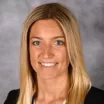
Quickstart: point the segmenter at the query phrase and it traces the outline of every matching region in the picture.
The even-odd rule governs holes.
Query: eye
[[[61,40],[57,40],[56,43],[56,45],[63,45],[65,43]]]
[[[40,41],[34,41],[32,44],[36,46],[40,45],[41,44]]]

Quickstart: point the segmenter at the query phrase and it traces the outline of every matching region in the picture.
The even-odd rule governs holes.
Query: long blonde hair
[[[78,26],[79,27],[75,17],[72,13],[71,11],[61,4],[57,3],[50,3],[46,4],[43,4],[39,6],[32,10],[32,11],[27,18],[24,24],[24,27],[22,36],[21,47],[20,66],[20,92],[17,104],[31,104],[32,102],[32,100],[33,92],[37,94],[38,91],[37,84],[36,74],[33,70],[30,63],[29,48],[29,32],[31,28],[32,24],[39,20],[53,19],[58,22],[62,29],[65,35],[67,45],[67,49],[69,57],[71,68],[69,72],[69,79],[70,83],[67,94],[67,104],[84,104],[84,102],[86,95],[90,89],[91,87],[91,82],[89,77],[85,69],[84,58],[82,50],[81,39],[79,30]]]

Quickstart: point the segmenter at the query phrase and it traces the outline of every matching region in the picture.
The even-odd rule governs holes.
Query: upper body
[[[85,103],[83,104],[104,104],[104,91],[94,87],[92,87],[88,93],[85,99]],[[6,104],[16,104],[19,94],[19,89],[15,90],[10,91],[5,102],[3,103]]]

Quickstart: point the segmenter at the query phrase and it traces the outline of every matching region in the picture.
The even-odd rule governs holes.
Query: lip
[[[46,61],[47,62],[44,61],[40,61],[42,62],[37,62],[41,64],[42,63],[53,63],[57,64],[58,62]]]
[[[49,67],[53,67],[57,64],[59,63],[56,62],[39,62],[39,64],[43,67],[48,68]],[[45,66],[40,63],[55,63],[55,65],[51,66]]]
[[[58,62],[52,61],[39,61],[39,63],[56,63]]]

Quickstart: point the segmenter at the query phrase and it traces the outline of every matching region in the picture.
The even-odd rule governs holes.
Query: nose
[[[54,54],[52,50],[52,47],[49,45],[45,45],[44,50],[43,48],[42,54],[43,58],[51,58],[55,55]]]

